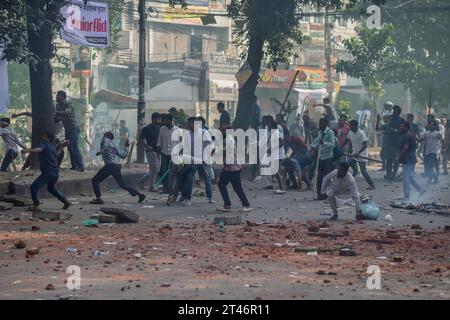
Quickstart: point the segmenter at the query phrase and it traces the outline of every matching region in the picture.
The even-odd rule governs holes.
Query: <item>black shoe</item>
[[[90,204],[94,204],[103,205],[104,203],[105,202],[101,199],[97,198],[89,202]]]
[[[67,200],[64,204],[63,208],[61,209],[65,210],[69,208],[72,204],[68,201]]]
[[[138,196],[139,198],[138,203],[142,203],[146,198],[147,197],[143,194],[139,194]]]

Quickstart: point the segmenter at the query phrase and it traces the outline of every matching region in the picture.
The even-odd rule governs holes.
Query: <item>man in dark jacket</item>
[[[84,171],[84,166],[82,156],[79,147],[78,143],[80,133],[80,129],[77,123],[75,114],[74,109],[71,102],[67,98],[67,94],[63,91],[58,91],[56,97],[57,105],[56,103],[55,119],[55,123],[62,121],[65,131],[65,137],[69,142],[68,148],[72,165],[71,170]]]

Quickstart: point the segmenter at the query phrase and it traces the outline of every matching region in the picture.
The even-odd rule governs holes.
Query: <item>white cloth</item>
[[[4,128],[0,128],[0,135],[2,138],[4,142],[6,147],[6,151],[11,150],[12,150],[17,153],[18,151],[18,144],[21,148],[25,149],[27,148],[25,144],[19,139],[14,129],[9,126]]]
[[[357,132],[350,131],[348,135],[349,140],[350,139],[352,146],[353,153],[357,153],[362,149],[364,142],[367,142],[368,140],[364,132],[360,129],[358,129]],[[360,156],[368,157],[368,146],[364,151],[360,153]],[[357,158],[355,159],[359,162],[367,162],[367,160],[365,159]]]
[[[359,194],[356,183],[352,175],[348,171],[344,178],[338,178],[337,176],[338,170],[336,169],[324,177],[321,190],[322,194],[327,194],[334,195],[340,198],[345,199],[351,198],[359,196]]]
[[[421,135],[421,139],[423,139],[425,146],[425,155],[432,154],[436,154],[437,156],[440,152],[441,146],[441,139],[443,139],[441,133],[437,131],[432,132],[428,131]]]
[[[171,154],[173,147],[177,145],[179,143],[176,141],[172,141],[171,137],[174,132],[180,130],[177,126],[173,126],[171,130],[167,126],[162,126],[159,133],[157,146],[161,148],[161,153],[165,154],[166,155],[171,155]],[[181,132],[179,132],[179,136],[183,136]]]
[[[4,43],[0,43],[0,114],[3,114],[7,112],[9,105],[9,87],[8,80],[7,61],[6,59],[2,59],[3,55]]]

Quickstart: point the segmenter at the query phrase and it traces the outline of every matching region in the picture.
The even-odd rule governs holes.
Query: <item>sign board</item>
[[[209,85],[209,99],[213,101],[238,101],[238,83],[235,78],[231,75],[221,74],[210,74]]]
[[[236,74],[235,76],[237,80],[239,85],[239,89],[243,87],[247,82],[253,73],[250,65],[247,60],[239,70]]]
[[[299,71],[297,87],[315,89],[319,89],[324,87],[325,79],[325,74],[322,69],[318,68],[300,66],[296,68]]]
[[[66,21],[61,28],[60,33],[61,38],[74,44],[92,47],[109,47],[109,26],[108,5],[107,3],[88,1],[86,5],[83,0],[73,0],[67,5],[62,7],[60,12],[66,20]]]
[[[277,70],[267,69],[264,73],[260,78],[258,82],[258,88],[263,88],[288,89],[291,85],[295,78],[296,70]]]
[[[185,59],[184,69],[181,75],[181,81],[187,84],[192,85],[199,85],[202,76],[203,66],[203,65],[202,61],[193,59]]]
[[[89,47],[85,46],[72,45],[71,52],[71,69],[72,73],[78,74],[79,73],[91,73],[92,66],[91,65],[91,51]]]
[[[168,4],[164,6],[163,21],[168,23],[172,23],[190,25],[203,25],[201,17],[209,13],[208,1],[200,1],[198,0],[193,3],[190,0],[188,3],[188,10],[182,9],[179,5],[174,8],[170,7]]]

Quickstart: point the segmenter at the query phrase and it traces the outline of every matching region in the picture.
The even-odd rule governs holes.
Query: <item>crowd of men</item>
[[[368,185],[367,190],[374,190],[376,186],[367,169],[369,158],[369,140],[364,126],[356,120],[350,120],[347,114],[338,115],[336,120],[331,114],[329,105],[317,126],[310,118],[308,112],[298,115],[295,122],[288,128],[286,119],[281,115],[265,115],[260,118],[260,110],[256,102],[251,106],[252,118],[251,127],[255,129],[264,128],[269,129],[267,139],[271,160],[279,162],[279,169],[268,180],[264,189],[273,189],[276,194],[286,193],[288,189],[311,190],[315,182],[316,201],[328,199],[333,212],[332,220],[338,218],[336,197],[351,198],[355,199],[357,218],[362,218],[361,204],[354,176],[361,173]],[[173,161],[172,152],[177,143],[172,137],[177,130],[184,129],[191,141],[191,161],[194,155],[196,122],[200,122],[201,145],[202,154],[214,140],[203,117],[189,117],[181,110],[170,108],[168,113],[153,113],[149,124],[141,130],[138,142],[144,147],[148,166],[148,173],[140,179],[141,186],[148,185],[149,191],[167,194],[167,206],[178,202],[190,207],[195,180],[204,181],[207,202],[214,203],[212,185],[216,182],[224,203],[217,210],[226,212],[231,210],[231,203],[227,188],[230,183],[242,203],[241,212],[248,212],[252,209],[241,183],[242,166],[235,157],[232,163],[227,163],[220,168],[204,161],[203,156],[200,162],[187,161],[180,164]],[[450,151],[449,122],[444,119],[437,119],[432,115],[428,115],[425,124],[414,122],[414,116],[409,114],[403,119],[401,107],[386,102],[382,116],[378,114],[375,129],[381,136],[381,157],[386,180],[393,181],[399,180],[398,171],[402,164],[403,200],[411,200],[411,184],[421,196],[425,191],[415,176],[416,156],[424,160],[424,175],[430,185],[439,183],[441,162],[446,175]],[[84,171],[84,164],[78,145],[80,130],[71,104],[64,91],[58,91],[56,98],[55,122],[64,126],[65,140],[59,140],[50,132],[42,133],[39,147],[29,148],[19,139],[8,118],[0,118],[0,135],[7,147],[0,170],[6,171],[22,149],[22,153],[39,153],[41,175],[30,187],[34,206],[39,206],[38,190],[44,186],[68,208],[71,204],[56,188],[64,147],[68,149],[73,170]],[[100,183],[111,175],[119,186],[143,202],[146,196],[134,188],[126,184],[121,172],[121,159],[128,158],[130,134],[125,122],[121,121],[117,133],[110,131],[99,131],[101,135],[94,140],[95,147],[99,148],[95,156],[102,156],[104,165],[91,180],[95,196],[91,204],[103,204]],[[216,128],[221,130],[224,140],[231,140],[231,145],[236,143],[235,138],[226,132],[234,126],[223,102],[216,104],[220,116]],[[261,163],[249,165],[253,181],[261,179],[258,173]],[[278,144],[271,146],[273,131],[277,134]],[[227,152],[226,147],[215,152]]]

